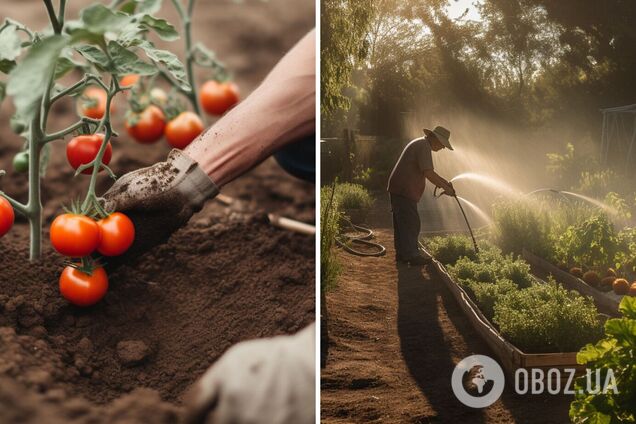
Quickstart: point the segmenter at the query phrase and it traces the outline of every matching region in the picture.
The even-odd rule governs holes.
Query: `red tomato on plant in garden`
[[[202,85],[200,92],[200,102],[205,111],[209,114],[214,115],[222,115],[239,101],[239,93],[237,85],[232,82],[226,82],[220,83],[211,79]]]
[[[128,132],[137,142],[144,144],[149,144],[157,141],[163,136],[165,125],[165,116],[162,110],[158,107],[154,105],[149,105],[145,110],[138,114],[135,114],[127,119],[125,125]]]
[[[119,212],[115,212],[107,217],[102,219],[97,222],[100,230],[100,241],[97,247],[97,251],[104,256],[117,256],[122,254],[128,250],[134,241],[135,235],[135,230],[133,222],[125,215]]]
[[[204,129],[203,123],[197,114],[189,111],[184,111],[168,123],[165,129],[165,135],[170,145],[179,149],[183,149],[191,143]]]
[[[13,208],[7,199],[1,196],[0,197],[0,237],[4,236],[12,227],[14,222],[15,214]]]
[[[119,80],[119,85],[122,87],[126,87],[136,85],[139,80],[139,75],[135,74],[130,74],[121,78],[120,82]]]
[[[67,144],[66,151],[68,162],[74,169],[78,169],[81,165],[89,163],[94,160],[103,142],[104,138],[104,134],[94,134],[90,135],[82,135],[75,137]],[[110,141],[108,143],[101,162],[105,165],[109,164],[112,157],[112,147]],[[94,168],[92,167],[86,169],[81,173],[85,174],[91,174]]]
[[[98,245],[100,240],[100,231],[97,222],[87,216],[78,214],[66,213],[56,217],[51,225],[50,232],[50,239],[53,246],[60,254],[70,257],[84,257],[89,255],[94,252]]]
[[[79,110],[80,115],[95,119],[101,119],[104,115],[107,102],[107,93],[100,87],[91,86],[87,88],[82,95],[80,99]],[[112,102],[110,108],[112,114],[114,110],[114,106]]]
[[[59,288],[62,296],[71,303],[75,305],[84,307],[93,305],[103,298],[107,291],[108,287],[108,278],[105,270],[101,267],[94,268],[90,275],[77,268],[68,265],[63,271],[59,280]]]

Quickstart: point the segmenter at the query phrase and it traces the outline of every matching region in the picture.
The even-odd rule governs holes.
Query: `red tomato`
[[[142,112],[133,117],[136,121],[133,126],[127,120],[125,125],[128,132],[134,139],[143,144],[149,144],[158,141],[163,135],[165,124],[165,116],[162,110],[158,107],[154,105],[150,105]]]
[[[100,240],[100,232],[98,224],[92,219],[84,215],[68,213],[57,216],[51,225],[50,232],[50,239],[53,246],[60,254],[70,257],[84,257],[89,255],[94,252],[98,245]]]
[[[15,216],[13,208],[7,199],[1,196],[0,197],[0,237],[4,236],[12,227],[14,222]]]
[[[90,275],[74,267],[68,266],[63,271],[59,280],[59,288],[62,296],[71,303],[75,305],[84,307],[93,305],[103,298],[107,291],[108,287],[108,278],[105,270],[101,267],[95,268]]]
[[[85,90],[81,98],[78,113],[84,116],[95,119],[101,119],[105,112],[107,101],[107,93],[100,87],[91,86]],[[114,105],[111,101],[111,113],[114,113]]]
[[[91,135],[82,135],[75,137],[67,144],[66,151],[67,158],[69,163],[74,169],[78,169],[81,165],[89,163],[94,160],[103,142],[104,138],[104,134],[93,134]],[[109,141],[102,159],[102,163],[108,165],[112,157],[112,147]],[[81,173],[85,174],[91,174],[94,168],[92,167],[86,169]]]
[[[132,74],[122,77],[118,84],[122,87],[132,86],[136,84],[139,80],[139,75],[135,74]]]
[[[179,149],[183,149],[191,143],[204,129],[203,123],[199,117],[194,112],[186,111],[181,113],[175,118],[168,123],[165,129],[165,135],[170,145]]]
[[[125,215],[119,212],[115,212],[109,216],[97,222],[100,230],[100,241],[97,247],[98,252],[105,256],[117,256],[122,254],[128,250],[134,241],[135,235],[135,228],[133,222]]]
[[[200,92],[200,102],[205,111],[209,114],[214,115],[222,115],[239,101],[239,93],[237,85],[232,82],[228,82],[220,83],[211,79],[202,85]]]

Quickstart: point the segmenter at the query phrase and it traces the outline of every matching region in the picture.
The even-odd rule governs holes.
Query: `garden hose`
[[[349,226],[356,231],[364,234],[358,235],[351,235],[343,234],[344,241],[336,237],[335,239],[336,243],[346,251],[354,255],[365,257],[375,257],[384,256],[386,253],[386,248],[382,245],[378,243],[369,241],[375,235],[371,229],[359,225],[353,224],[350,220],[345,218]],[[375,249],[376,251],[367,252],[356,250],[351,246],[355,243]]]
[[[466,214],[463,207],[456,194],[452,195],[452,196],[456,201],[463,216],[469,231],[473,244],[476,255],[480,252],[474,235],[473,231]],[[442,195],[446,193],[444,192],[438,195],[437,192],[440,187],[435,187],[433,194],[435,198],[439,198]]]

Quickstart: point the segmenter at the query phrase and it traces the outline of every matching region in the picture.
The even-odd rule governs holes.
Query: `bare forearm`
[[[279,62],[256,90],[196,140],[185,150],[186,154],[197,161],[201,167],[219,187],[224,185],[246,172],[292,141],[315,131],[315,34],[313,29],[291,49]]]
[[[433,184],[438,187],[441,187],[442,189],[447,190],[450,186],[450,185],[447,180],[446,180],[434,171],[431,170],[425,174],[427,179]]]

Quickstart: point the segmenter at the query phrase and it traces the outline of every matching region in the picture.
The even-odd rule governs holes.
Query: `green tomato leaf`
[[[16,62],[12,60],[2,59],[0,59],[0,72],[7,74],[11,72],[15,66]]]
[[[173,41],[178,39],[179,35],[175,28],[170,23],[163,19],[153,17],[153,16],[146,14],[141,20],[142,27],[143,26],[154,30],[161,39],[167,41]]]
[[[162,64],[166,67],[168,71],[180,85],[182,89],[190,90],[190,87],[187,81],[186,72],[184,66],[175,54],[168,51],[155,48],[151,42],[145,41],[139,45],[139,46],[153,62]]]
[[[74,48],[81,55],[89,62],[96,66],[99,70],[103,71],[108,70],[109,59],[105,53],[100,49],[92,45],[81,45]]]
[[[108,50],[112,59],[116,72],[117,73],[123,75],[129,74],[150,75],[157,73],[156,66],[147,63],[143,61],[132,51],[125,48],[115,41],[111,41],[108,45]]]
[[[105,34],[108,32],[118,32],[131,22],[131,17],[125,13],[115,12],[101,4],[96,4],[83,9],[80,14],[81,22],[83,23],[84,29],[94,34]]]
[[[150,14],[150,15],[154,14],[160,10],[162,5],[162,0],[137,0],[138,6],[136,12],[142,14]]]
[[[17,33],[17,29],[14,25],[10,25],[0,32],[0,58],[10,60],[14,60],[20,55],[21,51],[21,39]]]
[[[28,119],[33,116],[37,107],[39,107],[39,99],[43,96],[49,81],[51,75],[54,71],[58,58],[62,50],[68,44],[68,39],[60,35],[54,35],[43,39],[39,42],[31,47],[24,58],[10,73],[7,88],[7,94],[13,97],[17,113]]]

